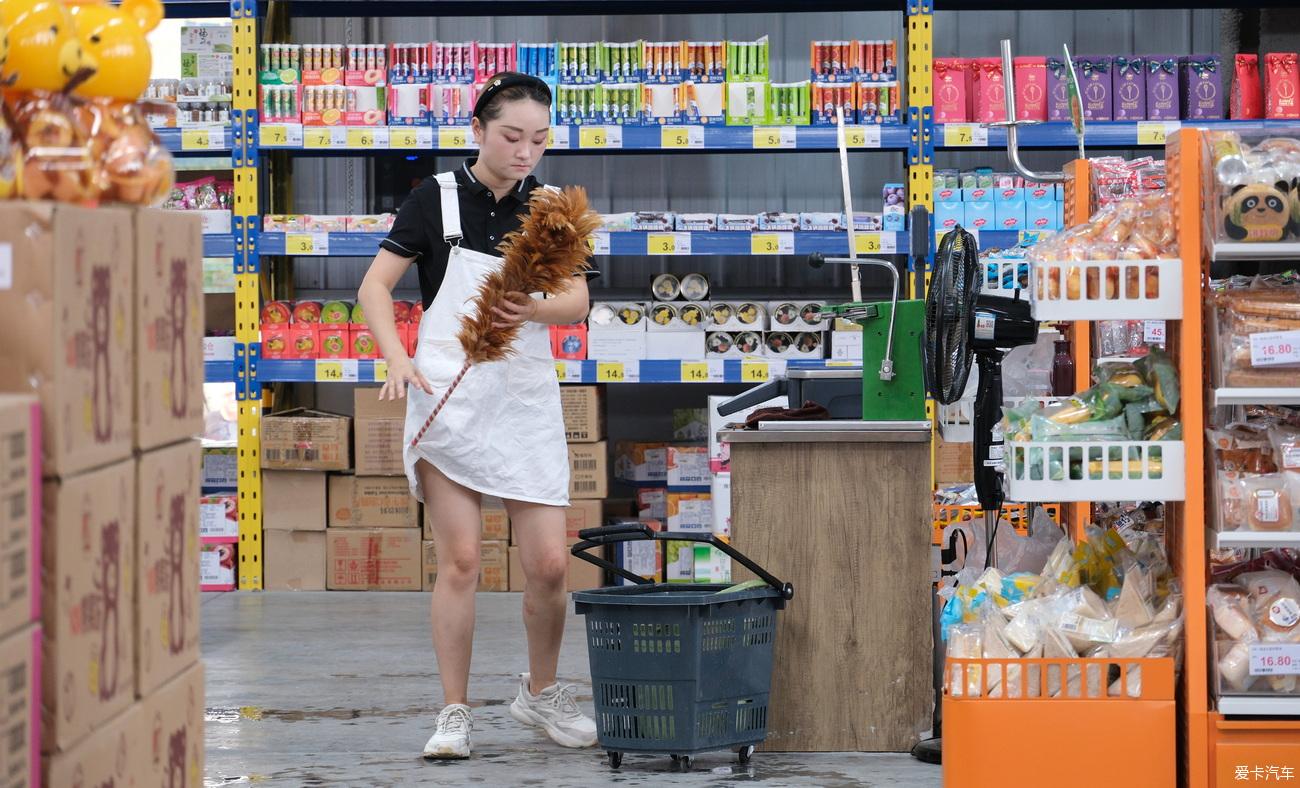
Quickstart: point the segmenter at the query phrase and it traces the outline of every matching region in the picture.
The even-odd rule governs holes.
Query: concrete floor
[[[693,773],[675,773],[667,757],[628,755],[620,772],[611,771],[599,750],[567,751],[510,718],[504,705],[517,693],[517,672],[525,669],[519,594],[480,594],[471,694],[475,707],[474,757],[470,762],[426,763],[419,756],[441,701],[429,633],[427,593],[237,593],[205,595],[203,607],[203,648],[207,669],[207,787],[252,784],[275,786],[528,786],[721,786],[740,782],[773,786],[901,786],[925,788],[941,786],[940,769],[901,755],[756,753],[752,762],[742,768],[730,752],[698,756]],[[590,687],[582,619],[571,614],[560,663],[560,680],[578,685],[581,704],[591,714]]]

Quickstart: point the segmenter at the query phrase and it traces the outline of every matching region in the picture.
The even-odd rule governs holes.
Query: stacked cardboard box
[[[123,783],[160,784],[178,768],[194,783],[203,775],[203,691],[199,653],[199,448],[190,437],[202,432],[202,243],[199,219],[154,211],[23,203],[0,203],[0,244],[12,266],[12,286],[0,291],[0,331],[12,339],[0,349],[0,390],[35,393],[41,404],[41,567],[28,578],[42,577],[40,677],[44,785]],[[166,753],[132,749],[151,742]],[[22,692],[22,684],[10,681],[5,691]],[[6,777],[23,768],[6,766]]]

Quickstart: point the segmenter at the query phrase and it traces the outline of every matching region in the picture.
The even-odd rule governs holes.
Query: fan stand
[[[1000,433],[995,442],[994,431],[1002,416],[1002,392],[1001,363],[1005,354],[1001,349],[975,350],[979,379],[973,417],[973,472],[978,502],[984,515],[987,552],[985,563],[986,568],[996,565],[995,538],[1004,496],[999,469],[1003,461],[1003,442]]]

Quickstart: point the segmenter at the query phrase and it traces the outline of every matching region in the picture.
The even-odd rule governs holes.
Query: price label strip
[[[320,149],[333,147],[333,137],[332,130],[327,127],[309,127],[304,130],[304,138],[303,147],[309,149]]]
[[[623,130],[621,126],[592,126],[580,128],[579,147],[583,149],[621,149],[623,145]]]
[[[945,124],[943,130],[944,147],[988,147],[988,129],[978,124]]]
[[[704,147],[704,128],[700,126],[664,126],[661,131],[661,148],[666,149],[700,149]]]
[[[880,148],[882,144],[880,125],[872,125],[870,126],[845,126],[845,133],[846,148]]]
[[[770,373],[768,362],[758,361],[742,361],[741,368],[741,382],[765,382],[769,379]]]
[[[1283,644],[1253,644],[1249,646],[1249,676],[1273,676],[1300,675],[1300,644]]]
[[[791,149],[797,147],[797,139],[795,127],[791,126],[783,126],[779,127],[754,127],[753,132],[753,148],[758,149]]]
[[[358,382],[358,363],[356,359],[322,360],[316,360],[315,376],[317,382]]]
[[[227,147],[224,140],[225,132],[224,127],[183,129],[181,133],[181,150],[186,151],[200,151],[223,150]]]
[[[1300,365],[1300,331],[1279,331],[1275,332],[1263,332],[1249,334],[1251,365],[1256,367],[1271,366]]]
[[[291,256],[329,256],[330,239],[328,233],[290,233],[285,235],[285,254]]]
[[[795,239],[793,232],[776,232],[774,233],[755,233],[751,235],[751,254],[756,255],[794,255]]]
[[[897,254],[897,235],[892,232],[855,232],[855,252],[860,255],[883,254]]]
[[[607,255],[611,254],[610,235],[608,231],[598,231],[588,238],[588,244],[594,255]]]
[[[1177,132],[1181,125],[1178,121],[1149,121],[1137,123],[1136,136],[1137,144],[1141,146],[1163,146],[1166,142],[1168,136]]]
[[[680,366],[680,380],[684,383],[693,383],[710,382],[708,362],[682,362]]]
[[[570,126],[561,126],[557,127],[553,126],[550,130],[548,145],[549,148],[555,150],[567,150],[571,148],[570,137]]]
[[[1166,341],[1166,321],[1162,320],[1144,320],[1143,323],[1144,342],[1148,344],[1155,344],[1164,345]]]
[[[428,127],[389,127],[389,149],[431,149],[433,145],[433,129]]]
[[[387,374],[388,370],[386,361],[378,360],[373,362],[373,377],[375,382],[383,382],[387,381]]]
[[[681,232],[679,233],[651,233],[647,235],[647,255],[692,255],[692,237],[690,232]]]
[[[556,369],[557,377],[560,382],[575,383],[583,382],[582,362],[569,360],[556,360]]]
[[[345,130],[347,148],[358,149],[387,149],[389,145],[389,133],[387,127],[349,127]]]
[[[438,128],[438,149],[468,149],[473,147],[472,133],[468,127],[451,127],[443,126]]]
[[[302,124],[272,124],[259,126],[259,146],[265,148],[274,148],[278,147],[291,148],[301,148],[304,144],[304,133]]]

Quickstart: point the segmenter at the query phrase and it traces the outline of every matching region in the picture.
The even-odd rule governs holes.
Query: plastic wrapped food
[[[1121,200],[1102,207],[1087,223],[1068,229],[1041,241],[1029,250],[1028,259],[1034,263],[1080,261],[1137,260],[1177,257],[1176,231],[1172,215],[1172,203],[1164,194],[1156,193]],[[1038,298],[1060,299],[1059,280],[1049,278],[1048,291],[1037,292]],[[1073,273],[1067,272],[1067,287],[1079,294],[1085,285],[1079,280],[1080,269],[1074,268]],[[1118,288],[1120,266],[1107,272],[1108,286]],[[1142,274],[1151,277],[1150,284],[1158,288],[1158,276],[1152,267]],[[1088,287],[1100,287],[1100,283],[1090,283]],[[1044,283],[1044,276],[1038,279],[1041,288]],[[1049,292],[1052,287],[1058,288],[1057,292]],[[1135,266],[1131,270],[1136,271],[1143,266]]]
[[[1222,385],[1234,387],[1284,387],[1292,385],[1300,373],[1300,365],[1292,363],[1277,363],[1280,359],[1258,343],[1252,343],[1252,335],[1300,330],[1300,285],[1230,290],[1214,296],[1218,319],[1218,351],[1223,374]]]
[[[149,126],[142,108],[137,104],[105,99],[96,99],[84,109],[96,116],[90,128],[96,129],[90,143],[94,165],[94,182],[102,200],[137,205],[158,205],[168,196],[174,180],[172,157]],[[228,197],[224,207],[218,198],[212,208],[230,207]]]
[[[32,91],[18,96],[9,106],[16,136],[21,142],[23,155],[19,194],[24,198],[36,200],[46,199],[70,203],[92,202],[98,195],[95,180],[96,169],[90,149],[90,131],[67,95]]]
[[[1152,389],[1156,399],[1169,415],[1177,414],[1180,397],[1180,386],[1177,370],[1169,356],[1161,348],[1152,348],[1146,357],[1137,360],[1136,366]]]

